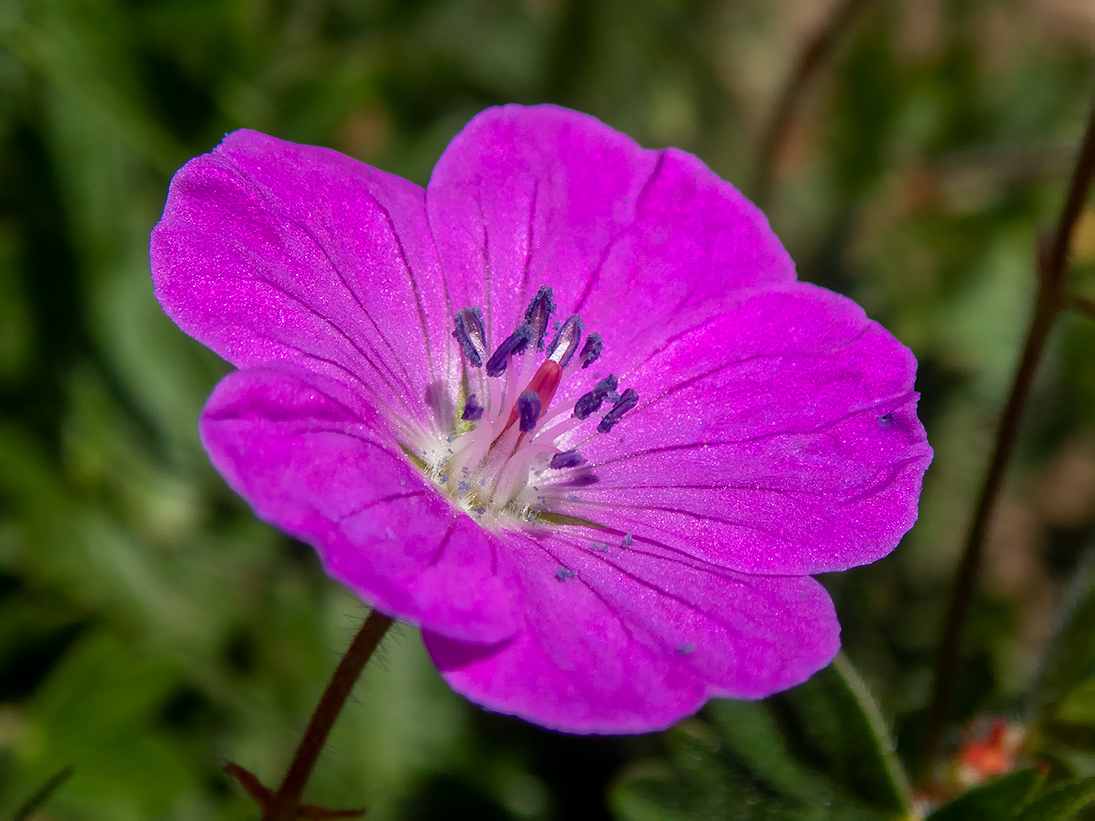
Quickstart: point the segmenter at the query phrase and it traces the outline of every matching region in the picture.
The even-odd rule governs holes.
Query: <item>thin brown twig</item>
[[[327,737],[353,687],[369,659],[393,622],[392,618],[373,610],[367,618],[334,672],[311,718],[294,755],[291,765],[264,816],[264,821],[291,821],[295,818],[302,794]]]
[[[770,120],[762,133],[755,180],[752,190],[754,202],[763,209],[767,203],[775,173],[775,164],[784,146],[809,87],[834,50],[842,35],[869,4],[870,0],[844,0],[832,13],[826,25],[818,31],[805,47],[795,68],[776,103]]]
[[[1073,313],[1095,319],[1095,301],[1087,298],[1075,295],[1072,295],[1067,298],[1066,309]]]
[[[934,682],[920,770],[921,781],[930,781],[948,721],[958,667],[959,645],[975,588],[987,531],[1002,485],[1007,466],[1017,440],[1018,428],[1036,372],[1055,321],[1068,302],[1065,289],[1068,255],[1073,230],[1081,212],[1095,173],[1095,111],[1092,107],[1067,196],[1052,241],[1040,243],[1037,264],[1037,288],[1033,313],[1021,356],[990,455],[980,495],[972,518],[956,576],[936,656]]]
[[[263,810],[262,821],[292,821],[299,818],[312,819],[354,818],[364,815],[365,809],[345,810],[329,810],[299,803],[319,755],[334,724],[363,669],[394,620],[374,610],[368,616],[335,670],[307,726],[279,789],[274,792],[263,786],[255,776],[240,766],[229,761],[224,770],[236,778]]]

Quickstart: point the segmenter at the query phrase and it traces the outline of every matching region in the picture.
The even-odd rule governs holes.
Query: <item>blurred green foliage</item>
[[[799,0],[0,0],[0,817],[10,814],[66,766],[73,772],[38,808],[35,819],[254,819],[256,811],[219,769],[230,758],[275,783],[319,692],[364,609],[324,577],[311,553],[256,521],[209,467],[196,438],[196,416],[225,364],[180,333],[160,312],[148,283],[147,242],[173,170],[238,126],[328,146],[423,183],[445,143],[475,112],[493,103],[550,101],[589,111],[648,145],[679,144],[764,202],[804,278],[851,295],[918,354],[923,415],[937,457],[926,483],[920,523],[889,560],[826,580],[841,612],[846,648],[895,731],[899,756],[915,756],[939,617],[997,415],[1028,316],[1036,236],[1054,222],[1092,89],[1095,8],[1066,0],[875,0],[841,33],[776,150],[768,190],[755,190],[764,128],[805,44],[830,13],[831,3]],[[307,796],[328,806],[370,806],[372,818],[777,817],[751,808],[758,794],[808,808],[832,776],[833,754],[807,737],[810,775],[783,780],[796,758],[789,745],[742,769],[741,734],[786,729],[787,712],[827,687],[825,678],[768,706],[720,704],[662,737],[618,739],[564,737],[478,710],[447,691],[410,628],[387,640],[342,718]],[[1050,778],[1027,814],[1083,805],[1091,782],[1055,787],[1063,778],[1095,776],[1095,662],[1089,564],[1082,564],[1095,524],[1095,322],[1071,317],[1057,327],[1002,500],[966,648],[951,745],[969,719],[999,713],[1032,731],[1026,755]],[[1075,291],[1095,297],[1095,212],[1088,210],[1077,237]],[[634,789],[638,777],[676,794],[690,783],[691,816],[669,815]],[[732,762],[725,772],[681,765],[681,759]]]

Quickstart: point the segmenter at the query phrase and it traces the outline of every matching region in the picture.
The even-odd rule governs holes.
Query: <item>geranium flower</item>
[[[506,106],[478,115],[445,150],[426,189],[327,149],[298,145],[240,130],[177,173],[150,247],[156,295],[177,325],[239,368],[216,387],[199,422],[202,440],[216,468],[262,519],[315,547],[328,573],[384,613],[421,627],[428,652],[452,688],[490,709],[571,732],[640,732],[668,726],[715,696],[757,699],[799,683],[832,660],[840,631],[829,596],[810,575],[841,570],[886,556],[915,520],[921,479],[932,455],[915,412],[914,357],[847,298],[795,281],[793,264],[759,211],[694,157],[677,150],[648,151],[589,116],[558,108]]]

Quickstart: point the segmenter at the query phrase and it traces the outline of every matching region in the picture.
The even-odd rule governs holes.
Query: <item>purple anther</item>
[[[543,338],[548,326],[550,319],[556,308],[553,297],[553,290],[549,287],[541,286],[535,297],[531,301],[526,311],[524,323],[532,329],[532,341],[536,350],[541,350],[543,346]]]
[[[608,433],[616,423],[617,424],[625,413],[634,408],[638,401],[638,392],[631,388],[627,388],[620,396],[611,409],[601,420],[597,428],[598,432],[603,433]]]
[[[588,336],[580,354],[583,369],[589,367],[601,354],[603,350],[603,341],[599,333],[594,332]]]
[[[607,397],[616,390],[618,381],[616,376],[610,375],[598,382],[590,392],[581,396],[575,403],[574,416],[580,419],[585,419],[600,408]]]
[[[520,431],[529,432],[534,428],[539,418],[541,410],[541,401],[538,395],[535,391],[527,391],[518,396],[517,405]]]
[[[466,307],[457,312],[454,319],[455,329],[452,335],[459,343],[465,355],[471,364],[477,367],[481,366],[486,355],[485,333],[481,310],[476,307]]]
[[[486,363],[486,371],[489,376],[496,377],[505,373],[509,357],[525,350],[530,340],[532,333],[528,325],[521,325],[514,332],[501,343]]]
[[[555,454],[550,461],[550,468],[558,470],[575,467],[584,463],[584,460],[576,449],[573,449]]]
[[[461,418],[466,421],[477,421],[481,419],[485,410],[483,406],[478,403],[477,398],[475,394],[470,394],[467,398],[466,403]]]
[[[583,329],[583,320],[576,314],[568,318],[556,334],[548,349],[548,357],[557,362],[561,367],[565,368],[578,349]]]

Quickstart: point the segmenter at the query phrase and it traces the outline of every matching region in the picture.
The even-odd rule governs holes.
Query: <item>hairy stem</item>
[[[980,495],[971,521],[952,590],[935,661],[935,676],[920,773],[922,780],[931,780],[933,767],[940,750],[948,720],[959,663],[959,646],[975,589],[978,572],[982,559],[986,535],[1017,438],[1019,425],[1037,369],[1056,319],[1069,304],[1066,289],[1067,262],[1072,233],[1081,212],[1095,172],[1095,111],[1094,107],[1090,114],[1067,196],[1051,244],[1040,244],[1037,265],[1037,289],[1033,312],[1022,353],[1002,415],[986,469]]]
[[[265,809],[262,821],[291,821],[297,817],[301,798],[317,759],[346,700],[363,669],[394,620],[374,610],[367,618],[334,672],[311,718],[280,787]]]

